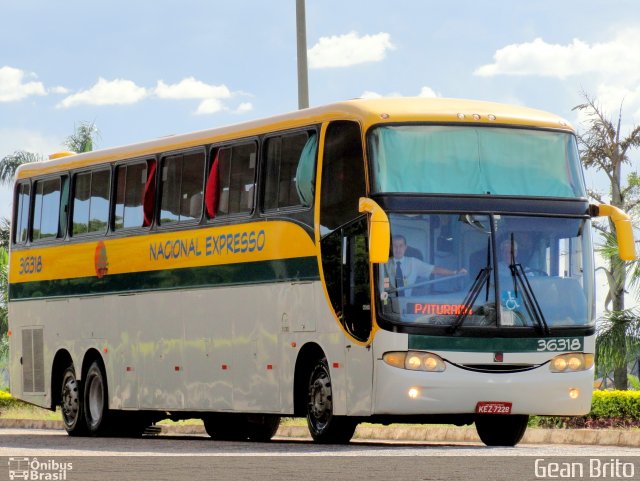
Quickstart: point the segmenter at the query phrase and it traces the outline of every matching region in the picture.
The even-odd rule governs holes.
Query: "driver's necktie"
[[[401,262],[397,262],[396,265],[395,278],[396,284],[396,288],[399,289],[404,287],[404,278],[402,269],[401,264]],[[403,297],[404,295],[404,290],[398,290],[397,293],[398,297]]]

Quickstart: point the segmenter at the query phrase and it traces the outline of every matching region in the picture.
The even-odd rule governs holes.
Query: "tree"
[[[99,134],[98,130],[94,122],[88,122],[84,121],[74,128],[74,133],[66,138],[63,144],[71,151],[79,153],[89,152],[93,150],[93,145]]]
[[[640,204],[640,178],[636,171],[626,177],[626,186],[623,182],[622,166],[630,164],[629,153],[640,146],[640,126],[635,126],[625,135],[622,131],[622,103],[615,123],[610,119],[606,111],[597,103],[596,99],[583,91],[585,102],[573,108],[586,114],[586,130],[578,135],[578,139],[582,162],[585,168],[603,172],[609,180],[609,193],[610,199],[608,203],[629,213],[637,209]],[[637,327],[637,321],[631,312],[625,309],[625,295],[630,266],[619,258],[615,244],[615,226],[610,222],[594,222],[594,227],[604,236],[605,244],[601,252],[608,260],[608,267],[601,269],[607,274],[608,290],[605,308],[608,313],[605,319],[600,321],[598,332],[599,354],[599,363],[613,367],[614,374],[614,384],[617,389],[627,390],[627,357],[632,339],[640,339],[640,331]],[[589,195],[598,202],[604,203],[604,196],[600,193],[590,190]],[[634,279],[635,268],[631,275],[632,282],[639,283],[640,275]]]
[[[63,145],[71,151],[80,153],[92,151],[94,143],[98,136],[98,130],[94,122],[81,122],[74,129],[74,133],[66,138]],[[9,185],[12,183],[18,168],[22,164],[41,161],[46,158],[42,155],[21,150],[19,150],[0,159],[0,184]]]
[[[46,158],[42,155],[20,150],[6,156],[0,160],[0,185],[12,185],[17,170],[20,165],[33,162],[40,162]],[[93,150],[94,142],[98,135],[98,130],[94,122],[80,122],[80,124],[74,128],[74,133],[65,139],[63,145],[73,152],[88,152]],[[7,219],[0,219],[0,245],[8,249],[8,242],[9,238],[10,224]]]
[[[37,162],[44,160],[42,155],[20,150],[1,158],[0,163],[0,184],[9,185],[12,183],[16,172],[19,166],[26,163]]]

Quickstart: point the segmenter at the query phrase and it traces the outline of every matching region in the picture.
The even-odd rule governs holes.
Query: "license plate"
[[[512,404],[511,402],[497,402],[491,401],[489,402],[478,402],[476,406],[476,413],[481,414],[511,414]]]

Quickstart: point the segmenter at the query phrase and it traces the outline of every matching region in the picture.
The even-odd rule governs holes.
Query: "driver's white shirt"
[[[420,277],[426,280],[431,276],[434,266],[424,262],[417,258],[405,256],[399,259],[391,258],[389,261],[386,268],[390,283],[390,287],[395,289],[396,271],[397,262],[400,262],[405,286],[410,286],[416,283],[416,280]],[[408,297],[412,295],[411,289],[404,289],[404,296]]]

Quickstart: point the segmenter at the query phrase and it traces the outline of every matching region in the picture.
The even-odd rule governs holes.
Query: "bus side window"
[[[31,185],[27,182],[19,183],[16,192],[16,204],[17,206],[14,223],[15,228],[14,231],[14,242],[17,244],[25,244],[28,239],[28,225],[30,202]]]
[[[79,173],[74,176],[72,223],[72,235],[77,235],[87,233],[102,232],[106,232],[108,223],[109,203],[110,181],[110,170],[105,169],[88,172]]]
[[[34,189],[35,193],[32,232],[32,236],[34,241],[50,238],[61,237],[61,200],[62,180],[59,176],[55,178],[40,180],[35,182]]]
[[[162,174],[160,224],[200,220],[202,212],[203,190],[205,157],[203,152],[192,152],[194,153],[181,154],[169,156],[163,159]]]
[[[209,218],[252,213],[254,204],[257,145],[255,141],[231,146],[225,146],[218,149],[211,170],[209,174],[210,178],[207,183],[207,213]],[[217,183],[218,195],[211,191]],[[213,171],[217,165],[217,172]],[[211,176],[217,175],[217,179]],[[215,206],[215,210],[209,211]]]
[[[266,139],[266,168],[263,207],[265,211],[281,209],[291,207],[311,207],[313,199],[313,186],[317,145],[317,133],[312,132],[296,132]]]
[[[358,209],[359,198],[366,195],[366,186],[362,145],[360,129],[358,123],[347,121],[335,121],[330,124],[326,131],[322,177],[320,222],[323,229],[321,236],[360,216]]]
[[[155,196],[155,181],[156,161],[152,159],[145,161],[116,166],[116,192],[114,210],[114,230],[130,228],[149,227],[153,219]]]

